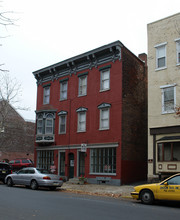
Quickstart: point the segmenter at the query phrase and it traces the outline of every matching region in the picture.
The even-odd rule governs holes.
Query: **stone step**
[[[70,183],[74,184],[78,184],[79,182],[79,178],[71,178],[67,181]]]

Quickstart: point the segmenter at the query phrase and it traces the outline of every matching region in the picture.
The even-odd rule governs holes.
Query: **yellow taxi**
[[[180,173],[172,176],[159,183],[149,184],[141,185],[134,187],[135,192],[131,192],[131,196],[135,199],[140,200],[144,204],[151,204],[155,201],[153,200],[163,200],[176,201],[180,201]]]

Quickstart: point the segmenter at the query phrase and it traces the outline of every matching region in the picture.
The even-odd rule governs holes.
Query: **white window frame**
[[[180,65],[180,38],[175,40],[176,44],[176,53],[177,61],[177,65]]]
[[[176,102],[176,86],[175,88],[176,84],[170,84],[172,85],[168,85],[160,86],[160,87],[162,91],[162,114],[174,113],[175,112]],[[174,87],[172,88],[174,88],[174,106],[172,110],[168,110],[168,111],[165,110],[164,99],[164,95],[165,89],[170,88]]]
[[[108,130],[110,126],[109,127],[110,121],[110,108],[108,107],[109,108],[104,108],[100,109],[100,128],[98,129],[103,130]],[[107,118],[103,118],[103,111],[107,111],[107,115],[108,117]],[[103,120],[107,120],[107,122],[108,126],[103,126],[104,123]]]
[[[83,96],[87,95],[87,75],[82,75],[84,76],[80,76],[79,79],[79,90],[78,94],[79,96]],[[84,80],[85,80],[85,84],[83,85]]]
[[[60,101],[67,100],[67,96],[68,86],[68,81],[66,80],[67,81],[60,82]],[[64,86],[66,85],[66,87],[64,90]]]
[[[67,116],[66,114],[63,114],[59,116],[59,134],[66,134],[66,122]],[[63,125],[65,126],[65,127],[64,131],[61,131],[61,125]],[[66,118],[65,119],[64,123],[65,122],[64,124],[62,124],[62,117]]]
[[[45,134],[53,134],[53,120],[54,120],[52,115],[51,114],[49,118],[47,114],[47,116],[45,120]],[[48,121],[51,121],[52,126],[49,126],[47,125]],[[52,131],[51,132],[47,132],[47,128],[51,128]]]
[[[78,113],[78,124],[77,122],[78,126],[77,131],[80,132],[86,132],[86,111],[81,111],[79,112]],[[81,120],[81,116],[84,115],[85,116],[85,120],[83,121]],[[84,124],[84,128],[83,126]]]
[[[39,118],[38,120],[37,118],[37,134],[43,134],[43,118]],[[39,132],[39,128],[41,128],[41,132]],[[41,122],[41,126],[40,127],[39,122]]]
[[[43,90],[43,104],[49,104],[50,102],[50,86],[45,86]]]
[[[101,70],[100,73],[100,91],[106,91],[110,89],[110,68],[106,68],[108,69]],[[108,79],[104,79],[103,76],[107,71],[108,73]],[[108,86],[107,89],[104,85],[107,80],[108,82]]]
[[[156,70],[161,70],[167,68],[167,61],[166,48],[167,42],[161,44],[159,44],[155,46],[156,50]],[[165,65],[161,67],[158,66],[158,60],[162,58],[166,59],[165,60]],[[164,56],[159,56],[159,50],[160,48],[164,48]]]

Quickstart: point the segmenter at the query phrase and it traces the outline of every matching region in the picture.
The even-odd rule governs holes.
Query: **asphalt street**
[[[54,220],[58,219],[65,220],[79,220],[83,219],[90,220],[98,219],[107,220],[119,219],[126,220],[135,220],[139,219],[148,220],[160,220],[179,219],[180,213],[179,205],[160,204],[150,205],[152,206],[143,205],[139,202],[129,199],[116,198],[97,196],[93,196],[82,194],[67,193],[62,190],[52,191],[45,189],[33,190],[22,187],[8,187],[5,185],[0,185],[0,192],[1,196],[0,203],[0,220],[24,220],[22,219],[30,220],[34,219],[43,220]]]

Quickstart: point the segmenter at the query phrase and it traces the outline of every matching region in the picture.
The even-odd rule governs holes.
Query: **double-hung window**
[[[37,120],[37,134],[43,134],[43,117],[44,116],[40,115]]]
[[[101,73],[101,85],[100,83],[101,91],[102,91],[110,89],[110,69],[105,69],[107,70],[102,70]]]
[[[59,134],[65,134],[66,132],[66,124],[67,112],[65,111],[60,111],[62,112],[58,113],[59,117]]]
[[[61,80],[60,83],[60,100],[66,100],[67,99],[67,95],[68,83],[68,79],[63,79],[65,80]]]
[[[109,127],[110,121],[110,109],[111,105],[107,103],[104,103],[98,106],[98,107],[100,111],[100,122],[99,129],[101,130],[105,130],[109,129],[110,125]]]
[[[47,117],[45,121],[45,134],[53,134],[53,116],[54,115],[51,114],[47,115]]]
[[[87,74],[89,73],[85,73],[78,75],[79,79],[79,90],[78,94],[79,96],[83,96],[87,95]]]
[[[159,87],[162,89],[162,112],[163,114],[168,113],[173,113],[175,111],[176,101],[176,89],[175,85],[177,84],[172,84],[174,85],[167,85]]]
[[[176,46],[177,60],[177,65],[180,65],[180,39],[176,39],[175,42],[176,40]]]
[[[44,86],[43,95],[43,104],[49,104],[50,100],[50,85],[46,85]]]
[[[80,132],[85,132],[86,130],[86,116],[87,108],[84,108],[82,107],[76,110],[77,114],[78,112],[78,116],[77,131]]]
[[[155,46],[156,50],[156,69],[162,69],[166,68],[166,44],[168,43],[163,43]]]

